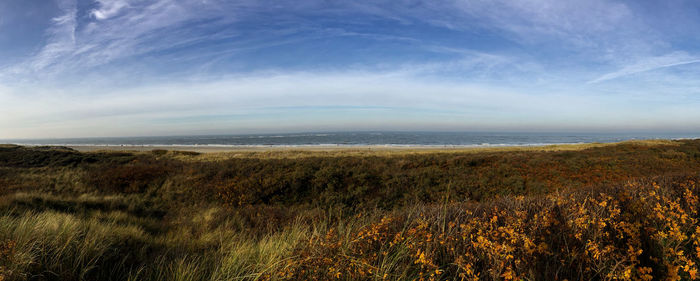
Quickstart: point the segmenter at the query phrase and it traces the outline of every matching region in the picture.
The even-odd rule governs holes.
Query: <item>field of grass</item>
[[[150,152],[78,152],[64,148],[0,146],[0,280],[632,280],[697,280],[700,252],[700,140],[684,140],[548,147],[452,151],[300,151],[244,152],[205,154],[157,150]]]

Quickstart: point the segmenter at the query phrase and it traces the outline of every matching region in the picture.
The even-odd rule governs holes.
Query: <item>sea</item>
[[[263,147],[286,146],[292,147],[317,146],[395,146],[400,147],[423,146],[446,147],[526,146],[537,146],[557,144],[602,143],[618,142],[628,140],[673,139],[691,139],[700,138],[700,132],[696,133],[547,133],[499,132],[321,132],[307,133],[220,135],[172,136],[138,137],[63,138],[43,139],[14,139],[0,140],[0,143],[7,143],[23,145],[74,146],[188,146],[241,147]]]

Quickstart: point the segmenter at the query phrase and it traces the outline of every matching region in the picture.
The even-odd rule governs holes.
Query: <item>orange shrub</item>
[[[293,280],[303,279],[322,280],[362,280],[415,278],[421,280],[580,280],[698,280],[698,263],[700,259],[700,227],[698,223],[698,199],[700,188],[697,179],[679,179],[659,182],[636,181],[616,187],[562,192],[533,198],[517,197],[502,198],[490,203],[425,207],[410,211],[398,212],[373,220],[367,225],[340,234],[335,228],[321,236],[315,236],[296,250],[295,259],[287,261],[285,269],[272,276]],[[403,258],[395,258],[396,253],[406,252]]]

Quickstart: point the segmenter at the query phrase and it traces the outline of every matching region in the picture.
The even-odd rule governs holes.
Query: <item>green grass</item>
[[[4,199],[3,215],[0,219],[0,241],[13,242],[12,253],[2,258],[2,271],[8,280],[192,280],[253,280],[267,272],[276,270],[289,255],[299,241],[308,237],[310,232],[306,227],[292,224],[277,232],[255,237],[229,228],[231,221],[222,221],[216,225],[211,225],[216,209],[204,210],[172,225],[158,225],[158,220],[150,217],[139,217],[129,212],[129,207],[124,205],[128,198],[113,196],[100,198],[86,195],[78,198],[66,198],[24,193]],[[79,206],[108,206],[109,207],[92,209]],[[63,208],[53,207],[60,201]]]

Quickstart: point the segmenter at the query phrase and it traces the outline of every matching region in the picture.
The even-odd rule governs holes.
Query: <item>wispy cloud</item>
[[[205,6],[199,1],[172,1],[168,0],[148,1],[102,0],[97,2],[98,8],[91,10],[89,19],[77,20],[76,0],[58,0],[62,14],[52,20],[52,25],[47,31],[48,42],[38,53],[24,62],[16,65],[6,72],[22,75],[32,75],[43,77],[59,73],[73,73],[104,64],[146,53],[193,43],[207,38],[212,35],[191,34],[186,23],[200,19],[211,19],[220,24],[230,19],[216,19],[224,12],[217,10],[214,4]]]
[[[314,0],[264,2],[253,0],[230,1],[224,0],[88,0],[56,0],[59,8],[33,54],[7,63],[20,62],[0,70],[0,127],[0,133],[17,136],[46,135],[124,134],[130,128],[108,131],[117,124],[135,124],[139,132],[148,132],[170,120],[200,120],[180,128],[185,131],[205,127],[215,129],[253,128],[257,125],[275,126],[274,118],[314,124],[312,119],[360,124],[370,119],[357,109],[371,110],[379,120],[396,113],[392,124],[426,121],[433,125],[445,121],[452,126],[547,126],[551,128],[571,126],[621,126],[636,123],[680,124],[699,127],[698,121],[687,121],[700,103],[696,97],[698,68],[684,67],[684,72],[658,71],[700,62],[700,51],[692,45],[668,39],[655,18],[635,3],[606,0],[577,1],[573,0],[376,1],[364,0],[350,2]],[[301,121],[294,118],[304,111],[323,112]],[[343,108],[347,114],[339,118],[323,108]],[[674,29],[677,39],[691,31]],[[205,116],[238,116],[213,120]],[[178,130],[173,122],[166,133]]]
[[[384,32],[370,32],[323,26],[323,22],[313,23],[316,18],[333,15],[333,22],[345,22],[360,26],[366,23],[352,19],[358,14],[409,24],[425,24],[471,32],[481,29],[501,33],[503,37],[526,45],[557,44],[564,42],[580,51],[598,53],[597,60],[631,56],[630,50],[644,50],[651,32],[645,31],[644,37],[637,36],[645,27],[625,4],[603,0],[579,1],[536,0],[520,1],[467,1],[447,2],[419,1],[420,5],[409,5],[405,2],[362,1],[351,3],[329,3],[317,0],[305,0],[293,3],[278,3],[271,5],[255,1],[185,0],[179,1],[167,0],[145,1],[121,0],[99,0],[89,12],[90,17],[78,19],[75,0],[60,0],[63,14],[55,19],[48,31],[49,43],[38,53],[27,61],[12,68],[14,73],[44,77],[57,74],[78,73],[93,67],[135,58],[139,56],[214,42],[221,46],[216,50],[202,50],[203,54],[190,53],[179,56],[210,56],[214,59],[237,50],[256,47],[243,33],[249,31],[250,27],[230,26],[234,23],[249,21],[263,15],[277,14],[264,22],[252,22],[256,28],[268,28],[259,30],[258,34],[270,33],[259,46],[275,45],[273,41],[286,42],[290,36],[309,39],[338,36],[346,36],[381,41],[404,42],[418,46],[427,45],[418,38]],[[434,49],[454,49],[459,46],[436,45]],[[279,33],[289,29],[289,35],[275,37],[274,32]],[[308,33],[301,35],[302,29]]]
[[[125,0],[98,0],[97,3],[99,3],[99,8],[91,10],[91,15],[100,20],[104,20],[114,16],[118,14],[121,10],[130,6],[129,1]]]
[[[33,71],[41,70],[47,68],[71,53],[74,49],[76,45],[76,35],[77,21],[76,19],[77,9],[75,0],[59,0],[58,5],[62,14],[52,20],[53,25],[47,31],[47,43],[26,65]],[[16,67],[14,71],[19,71]]]
[[[610,48],[616,45],[635,43],[646,38],[652,39],[654,35],[627,4],[621,2],[604,0],[579,1],[571,0],[531,0],[519,1],[497,0],[478,0],[474,1],[425,1],[418,5],[407,5],[397,4],[399,10],[404,10],[404,14],[411,15],[414,19],[454,29],[465,30],[485,29],[500,32],[509,35],[510,39],[526,44],[540,44],[550,41],[555,41],[559,44],[567,44],[572,47],[591,48]],[[638,36],[645,32],[644,36]]]
[[[214,78],[202,77],[199,81],[167,82],[145,86],[118,89],[86,99],[73,95],[68,97],[57,95],[47,88],[36,98],[13,96],[0,106],[0,111],[11,113],[0,119],[0,127],[4,128],[2,137],[21,136],[121,135],[125,131],[113,130],[119,124],[130,124],[131,131],[146,134],[180,134],[203,128],[210,130],[197,133],[247,132],[257,126],[286,126],[293,129],[296,123],[301,124],[330,126],[335,124],[337,129],[349,128],[360,129],[361,120],[380,120],[391,117],[397,119],[387,123],[377,124],[388,130],[399,121],[420,126],[447,122],[464,130],[477,130],[487,128],[557,130],[576,128],[629,128],[631,121],[643,118],[653,120],[641,125],[672,125],[680,120],[684,126],[700,126],[700,122],[688,122],[691,115],[700,120],[700,113],[690,110],[700,104],[684,101],[658,106],[653,110],[641,113],[625,107],[631,101],[613,96],[588,96],[546,88],[527,89],[514,87],[472,83],[447,83],[420,79],[408,73],[399,70],[380,73],[370,72],[306,73],[266,73]],[[344,114],[338,115],[325,108],[343,108]],[[367,115],[366,108],[372,108],[372,115]],[[681,116],[673,112],[685,112],[689,114]],[[206,117],[211,115],[222,116],[215,119]]]
[[[618,70],[610,73],[605,74],[595,79],[588,81],[589,84],[593,84],[615,79],[639,73],[690,64],[700,63],[700,57],[696,56],[692,56],[684,52],[675,52],[661,56],[645,58],[641,60],[625,66]]]

